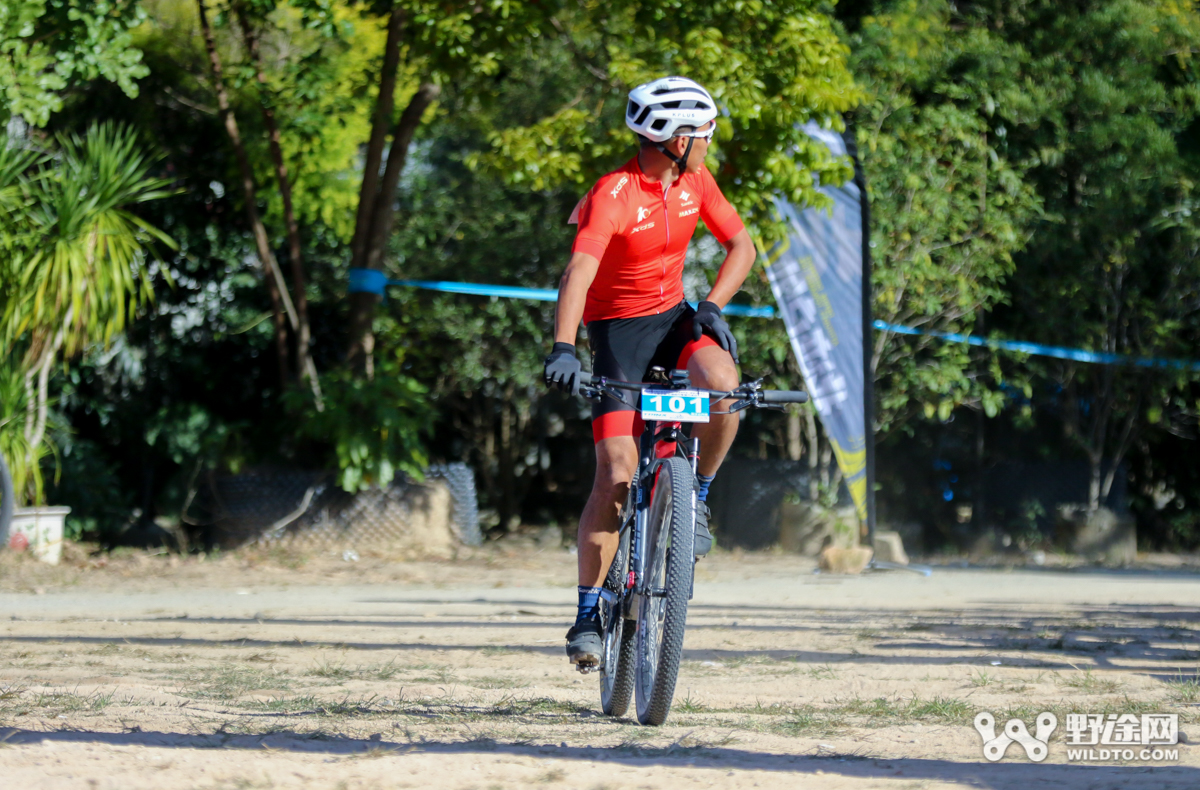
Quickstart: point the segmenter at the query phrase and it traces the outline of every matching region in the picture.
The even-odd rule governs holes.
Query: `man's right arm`
[[[590,253],[574,252],[560,281],[555,320],[555,341],[575,345],[578,328],[583,316],[588,291],[597,273],[600,261]]]

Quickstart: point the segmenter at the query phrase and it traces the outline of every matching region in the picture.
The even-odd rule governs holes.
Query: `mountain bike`
[[[637,720],[643,725],[662,725],[669,714],[681,659],[688,604],[693,594],[695,557],[693,549],[697,490],[696,467],[700,451],[699,440],[686,436],[683,422],[708,422],[711,402],[735,398],[726,414],[753,407],[783,409],[785,404],[807,402],[805,392],[763,390],[761,379],[745,383],[730,392],[691,388],[686,370],[651,369],[651,382],[631,383],[596,377],[585,378],[579,393],[591,401],[610,396],[625,403],[624,392],[639,393],[639,411],[645,426],[639,441],[639,463],[619,519],[619,546],[602,588],[601,607],[603,654],[599,665],[579,667],[581,672],[599,671],[603,713],[623,717],[635,695]]]

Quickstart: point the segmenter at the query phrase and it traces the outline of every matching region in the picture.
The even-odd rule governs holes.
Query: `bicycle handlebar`
[[[689,391],[707,393],[710,398],[721,400],[732,397],[740,398],[738,402],[730,409],[730,413],[752,406],[761,407],[792,403],[806,403],[809,399],[808,393],[801,391],[765,390],[761,389],[761,379],[745,383],[730,391],[688,387]],[[652,388],[671,389],[672,383],[634,382],[625,382],[594,376],[585,376],[581,382],[580,394],[595,401],[605,394],[617,397],[611,390],[616,389],[632,391],[639,391]]]
[[[809,399],[808,393],[801,391],[781,391],[765,390],[760,392],[761,399],[763,403],[806,403]]]

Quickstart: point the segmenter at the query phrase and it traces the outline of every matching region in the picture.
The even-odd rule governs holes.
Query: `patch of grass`
[[[1114,693],[1120,689],[1122,685],[1119,681],[1097,677],[1090,669],[1079,670],[1079,674],[1064,678],[1060,677],[1058,681],[1059,685],[1087,694],[1097,695]]]
[[[9,703],[0,705],[1,709],[15,716],[21,716],[35,713],[45,716],[54,716],[71,713],[101,713],[115,701],[115,690],[106,693],[98,690],[88,694],[56,689],[30,692],[24,687],[9,686],[0,688],[0,702]]]
[[[179,680],[191,687],[178,690],[181,695],[207,699],[232,700],[252,691],[265,690],[288,690],[291,684],[289,678],[278,671],[235,665],[218,665],[214,666],[192,668],[178,675]]]
[[[835,680],[838,676],[838,671],[830,664],[823,665],[809,668],[805,670],[805,674],[810,677],[817,680]]]
[[[708,710],[708,707],[692,696],[690,692],[682,699],[677,699],[673,704],[673,709],[678,712],[687,714],[694,713],[700,713]]]
[[[817,737],[835,734],[848,728],[848,722],[831,711],[818,710],[810,706],[804,706],[789,713],[771,727],[771,729],[784,735]]]
[[[370,674],[373,679],[384,681],[391,679],[401,671],[401,668],[397,666],[395,657],[388,662],[371,667]]]
[[[565,771],[556,768],[547,771],[537,777],[535,781],[543,784],[547,784],[560,782],[565,779],[566,775]]]
[[[485,690],[510,689],[527,688],[529,684],[520,680],[495,677],[480,680],[471,684],[473,687]]]
[[[1000,682],[997,676],[984,670],[977,670],[970,675],[969,680],[970,685],[974,687],[984,687]]]
[[[251,711],[286,715],[304,713],[315,713],[320,703],[316,697],[311,695],[302,695],[300,696],[274,698],[266,700],[254,700],[245,702],[241,707]]]
[[[448,684],[454,682],[456,678],[454,671],[449,667],[443,665],[435,667],[432,675],[419,676],[413,679],[413,682],[424,683]]]
[[[1167,681],[1168,696],[1171,701],[1182,704],[1194,704],[1200,701],[1200,675],[1194,675],[1188,679],[1180,672],[1175,680]],[[4,698],[0,692],[0,699]]]
[[[1048,711],[1056,715],[1061,725],[1069,713],[1079,713],[1081,706],[1077,703],[1064,701],[1059,703],[1045,704],[1022,704],[992,711],[998,721],[1006,721],[1011,718],[1016,718],[1028,723],[1033,722],[1038,714]],[[1086,706],[1086,713],[1106,715],[1113,714],[1125,714],[1162,713],[1162,702],[1151,700],[1136,700],[1125,695],[1120,698],[1113,698],[1089,702]],[[1184,708],[1179,711],[1180,725],[1200,722],[1200,712],[1193,708]]]
[[[255,653],[243,659],[248,662],[267,663],[273,663],[278,661],[278,657],[272,653]]]
[[[374,695],[354,700],[347,697],[340,701],[321,703],[317,709],[318,713],[325,716],[348,717],[371,715],[375,715],[383,712],[377,696]]]
[[[375,695],[357,698],[352,698],[348,695],[339,700],[321,699],[311,694],[276,698],[264,701],[254,700],[243,703],[238,707],[250,711],[283,715],[297,715],[331,717],[358,717],[379,715],[396,711],[394,706]]]
[[[349,667],[345,663],[338,661],[321,661],[314,668],[308,671],[308,675],[334,681],[340,683],[344,682],[354,677],[358,673]]]
[[[976,712],[975,708],[964,700],[936,696],[929,698],[853,698],[846,700],[834,700],[824,705],[805,705],[789,707],[776,704],[765,705],[758,701],[754,707],[744,707],[721,712],[740,713],[767,719],[756,724],[757,728],[794,736],[818,736],[831,735],[852,728],[873,728],[888,727],[917,722],[944,724],[969,724]]]

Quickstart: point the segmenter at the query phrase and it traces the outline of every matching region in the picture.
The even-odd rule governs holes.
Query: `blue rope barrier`
[[[1114,364],[1196,371],[1200,371],[1200,361],[1143,357],[1096,352],[1079,349],[1050,346],[1022,341],[1012,341],[922,329],[876,320],[872,323],[875,329],[908,335],[925,335],[951,342],[965,343],[975,346],[1096,364]],[[384,297],[386,286],[399,286],[459,294],[544,301],[557,301],[557,289],[541,289],[445,281],[391,280],[382,272],[370,269],[352,268],[349,272],[349,293],[362,292],[371,293]],[[777,314],[773,307],[729,304],[722,311],[728,315],[743,317],[774,318]]]
[[[1051,346],[1027,342],[985,338],[976,336],[920,329],[876,320],[872,325],[879,330],[908,335],[925,335],[952,342],[965,343],[976,346],[1089,363],[1128,365],[1140,367],[1157,367],[1183,370],[1200,371],[1200,361],[1176,359],[1142,357]]]

